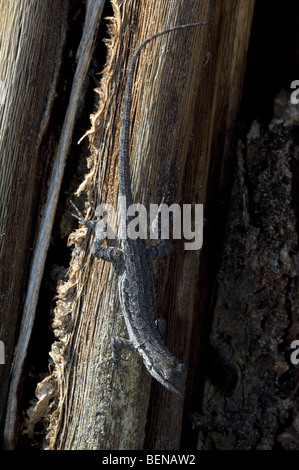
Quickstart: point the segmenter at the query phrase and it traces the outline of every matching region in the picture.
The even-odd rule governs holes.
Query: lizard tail
[[[122,116],[120,139],[119,162],[119,195],[126,198],[127,207],[133,204],[133,200],[131,188],[131,183],[129,161],[130,129],[130,116],[132,101],[132,92],[134,73],[137,60],[143,48],[151,41],[158,37],[176,30],[197,26],[211,24],[206,22],[193,23],[175,26],[156,33],[143,41],[133,55],[128,72],[125,94],[124,105]]]

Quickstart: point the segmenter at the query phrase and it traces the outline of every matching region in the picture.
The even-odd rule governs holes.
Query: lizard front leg
[[[121,349],[134,350],[136,349],[131,341],[122,337],[117,336],[112,339],[112,359],[115,364],[119,363],[121,359]]]

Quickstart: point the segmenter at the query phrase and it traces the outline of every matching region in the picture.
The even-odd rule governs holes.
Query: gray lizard
[[[177,359],[168,349],[163,342],[160,324],[155,319],[155,290],[153,280],[148,269],[148,260],[170,255],[174,247],[169,240],[160,240],[159,244],[146,247],[140,238],[134,239],[127,237],[121,240],[121,250],[116,248],[103,246],[105,235],[102,224],[96,232],[93,249],[93,254],[97,257],[113,263],[118,273],[118,284],[121,307],[128,333],[129,339],[118,337],[113,338],[112,343],[113,358],[116,363],[120,360],[120,349],[124,348],[137,351],[142,358],[145,366],[151,375],[167,389],[173,392],[181,394],[185,391],[186,371],[186,365]],[[209,23],[193,23],[173,27],[159,32],[146,39],[135,52],[130,64],[127,80],[121,126],[119,160],[119,199],[124,198],[128,207],[133,204],[129,160],[130,113],[131,109],[133,80],[136,62],[140,53],[147,43],[160,36],[179,29],[208,24]],[[84,219],[79,212],[78,220],[89,227],[94,227],[93,223]],[[126,215],[126,225],[133,217]]]

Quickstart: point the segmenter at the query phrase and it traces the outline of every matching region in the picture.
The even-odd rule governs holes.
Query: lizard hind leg
[[[172,253],[174,247],[172,243],[169,239],[164,239],[166,240],[160,240],[159,244],[151,245],[147,246],[145,250],[146,258],[149,260],[159,259],[160,258],[165,257]]]
[[[85,218],[78,208],[73,202],[71,199],[70,202],[71,204],[75,210],[75,214],[72,214],[72,216],[76,218],[82,225],[90,229],[94,230],[96,225],[98,221],[98,219],[93,220],[89,220],[85,219]]]
[[[117,248],[111,247],[103,246],[103,243],[106,238],[107,234],[106,229],[106,221],[102,218],[97,218],[93,220],[86,220],[75,204],[71,201],[70,201],[76,213],[72,215],[83,225],[95,232],[95,238],[93,247],[92,252],[94,256],[100,259],[110,262],[114,263],[120,269],[123,264],[123,252]]]
[[[161,204],[158,206],[156,215],[154,219],[151,223],[151,230],[156,236],[159,241],[157,244],[146,246],[145,253],[148,260],[152,260],[161,258],[167,256],[173,252],[174,246],[169,238],[163,238],[161,233],[162,229],[162,221],[160,218],[160,213],[162,215],[161,209],[164,204],[164,199],[163,197]],[[171,219],[174,218],[172,214]]]

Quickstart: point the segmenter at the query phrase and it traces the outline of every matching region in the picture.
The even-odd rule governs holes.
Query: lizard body
[[[180,361],[171,353],[163,342],[159,326],[155,319],[155,291],[153,281],[148,268],[148,260],[166,256],[171,253],[173,247],[169,240],[160,241],[159,245],[146,247],[140,238],[134,239],[127,237],[120,241],[122,250],[102,246],[105,237],[95,235],[93,253],[96,257],[110,261],[114,264],[119,275],[118,282],[119,295],[123,315],[128,333],[129,339],[118,337],[113,338],[112,343],[113,356],[115,361],[120,360],[120,347],[137,351],[142,358],[145,366],[151,375],[170,391],[182,394],[185,388],[186,370],[184,363]],[[119,161],[119,198],[125,198],[127,206],[133,205],[129,160],[130,111],[131,111],[133,79],[136,62],[140,53],[147,43],[160,36],[175,30],[202,25],[208,23],[193,23],[173,27],[155,34],[144,41],[135,52],[131,61],[127,79],[121,126]],[[126,215],[126,225],[130,220],[130,216]],[[81,216],[80,221],[86,224],[83,220]]]

